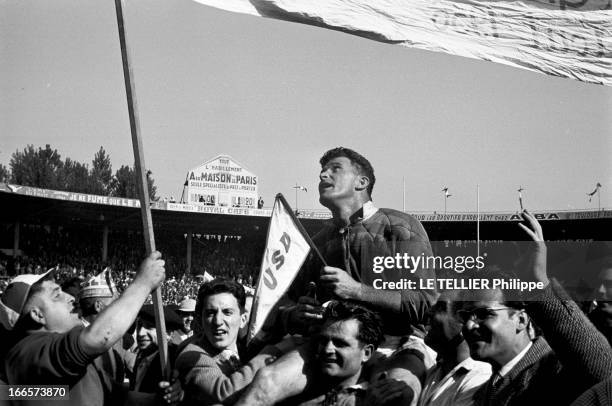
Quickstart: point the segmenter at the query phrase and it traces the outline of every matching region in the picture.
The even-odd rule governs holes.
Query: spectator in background
[[[82,317],[85,321],[86,326],[92,323],[101,311],[107,307],[120,296],[116,286],[113,281],[108,268],[98,275],[90,277],[89,279],[81,284],[80,289],[76,293]]]
[[[75,298],[77,298],[81,289],[81,285],[85,279],[79,276],[73,276],[75,277],[70,277],[61,284],[62,291],[63,291]],[[75,306],[80,312],[80,303],[75,302]]]
[[[84,325],[88,326],[93,323],[100,313],[119,297],[119,293],[112,279],[109,268],[96,276],[90,278],[81,285],[80,291],[76,293],[81,313],[81,317]],[[129,370],[133,368],[136,356],[133,352],[128,350],[133,343],[133,337],[126,332],[121,339],[114,343],[111,349],[94,360],[94,364],[100,375],[106,382],[108,387],[110,384],[122,386],[126,375],[126,369]]]
[[[468,406],[474,403],[473,397],[477,389],[483,385],[491,377],[491,366],[487,363],[473,360],[470,356],[470,349],[462,334],[462,325],[456,318],[453,311],[453,299],[457,296],[455,291],[449,291],[441,294],[431,310],[430,328],[425,339],[426,344],[438,353],[438,357],[436,365],[427,371],[418,405],[423,406]]]
[[[612,346],[612,260],[610,263],[606,263],[601,267],[596,280],[596,288],[594,294],[595,299],[592,304],[592,310],[589,314],[589,318],[598,329],[602,332]]]
[[[193,335],[192,324],[194,317],[196,301],[186,296],[181,301],[178,306],[176,312],[182,320],[182,327],[172,332],[171,338],[172,344],[178,345],[185,340]]]
[[[157,384],[162,378],[161,364],[158,344],[157,330],[155,320],[154,305],[144,305],[138,314],[136,333],[136,339],[138,350],[132,373],[130,379],[130,390],[138,392],[153,393],[157,390]],[[174,311],[165,306],[163,307],[166,331],[168,343],[168,358],[171,368],[175,358],[177,347],[170,340],[170,336],[174,330],[182,328],[182,321]]]

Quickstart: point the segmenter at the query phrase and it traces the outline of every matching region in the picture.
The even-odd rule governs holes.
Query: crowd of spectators
[[[77,227],[48,227],[37,225],[26,225],[21,227],[20,244],[20,255],[16,257],[4,254],[0,260],[1,291],[9,276],[21,274],[39,274],[51,268],[56,268],[55,277],[60,284],[73,279],[84,280],[99,273],[106,268],[110,268],[118,286],[121,291],[131,282],[142,259],[142,254],[145,250],[142,235],[129,231],[111,231],[108,236],[107,260],[102,262],[102,233],[93,233],[89,230]],[[185,296],[194,297],[199,286],[205,278],[222,277],[238,281],[248,287],[253,285],[260,265],[264,242],[251,240],[237,236],[205,235],[197,234],[192,237],[192,250],[191,269],[187,268],[186,251],[186,235],[163,232],[156,232],[156,248],[163,253],[167,277],[162,287],[162,295],[165,303],[177,303]]]

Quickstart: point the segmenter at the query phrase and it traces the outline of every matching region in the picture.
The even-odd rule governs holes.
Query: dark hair
[[[212,295],[223,293],[230,293],[236,298],[242,312],[245,308],[246,298],[244,287],[240,284],[232,280],[221,278],[217,278],[209,282],[202,284],[198,292],[195,313],[197,317],[201,317],[202,306],[206,298]]]
[[[325,309],[323,319],[325,323],[331,323],[353,319],[359,321],[359,330],[357,338],[361,343],[373,345],[375,350],[383,342],[384,338],[382,326],[382,321],[379,315],[363,306],[349,301],[331,301]]]
[[[76,298],[78,294],[81,289],[81,284],[83,281],[83,279],[79,277],[72,277],[62,283],[61,286],[62,291],[63,291],[71,295]]]
[[[230,293],[236,298],[241,311],[243,312],[245,308],[246,298],[244,287],[235,281],[223,278],[217,278],[213,280],[205,283],[200,286],[197,296],[194,314],[194,319],[192,323],[192,329],[196,334],[201,333],[202,329],[201,323],[203,306],[205,299],[209,296],[221,293]]]
[[[353,166],[357,167],[359,175],[365,175],[369,180],[367,191],[368,195],[371,197],[376,178],[375,179],[374,170],[371,164],[365,157],[351,149],[342,147],[337,147],[332,149],[331,149],[324,153],[320,160],[321,167],[323,167],[331,160],[338,157],[347,157]]]
[[[499,300],[500,304],[516,310],[523,310],[527,308],[527,302],[525,299],[525,294],[521,291],[509,289],[503,289],[499,287],[496,287],[489,290],[496,290],[500,292],[501,296]],[[502,280],[506,282],[510,282],[519,277],[505,270],[493,269],[485,267],[474,277],[485,278],[489,281],[498,280]],[[474,292],[480,292],[468,289],[467,289],[458,291],[458,295],[453,300],[455,309],[462,307],[464,303],[472,302]],[[466,278],[469,279],[473,277],[468,277]]]
[[[496,288],[493,290],[497,290],[502,294],[499,303],[502,305],[510,308],[511,314],[515,313],[517,311],[527,310],[528,306],[528,300],[525,300],[525,294],[522,292],[518,292],[514,293],[513,291]],[[473,302],[470,299],[470,290],[464,290],[459,292],[459,295],[456,301],[452,303],[453,313],[465,306],[466,303]],[[491,270],[486,273],[486,278],[490,280],[497,279],[502,279],[508,281],[516,277],[509,273],[499,270]],[[537,336],[541,335],[541,331],[537,325],[533,321],[530,316],[529,311],[525,311],[528,317],[528,334],[532,335],[531,329],[533,329],[533,334]]]
[[[100,298],[96,297],[88,297],[86,298],[80,298],[78,302],[81,313],[82,316],[85,317],[97,314],[95,307],[96,301]]]

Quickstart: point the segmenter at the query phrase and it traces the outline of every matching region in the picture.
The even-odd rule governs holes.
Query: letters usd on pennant
[[[597,84],[612,86],[612,3],[608,0],[438,0],[396,0],[376,2],[359,0],[194,0],[200,3],[229,11],[313,25],[333,29],[383,42],[500,63],[546,74]]]
[[[288,289],[298,273],[310,251],[309,243],[296,225],[295,221],[282,197],[277,196],[273,207],[259,280],[257,284],[255,296],[251,313],[250,322],[247,340],[249,342],[260,334],[263,326],[267,318],[272,316],[275,305]]]

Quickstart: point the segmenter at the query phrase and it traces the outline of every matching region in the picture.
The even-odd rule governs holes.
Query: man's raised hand
[[[138,273],[134,281],[144,284],[152,291],[161,285],[165,278],[165,261],[161,259],[161,253],[157,251],[153,251],[141,264]]]
[[[528,226],[519,222],[519,226],[530,236],[534,243],[530,245],[529,249],[524,259],[520,264],[521,272],[525,273],[526,279],[538,282],[543,282],[545,286],[549,283],[547,272],[547,250],[541,226],[534,216],[530,214],[526,209],[521,214]]]

